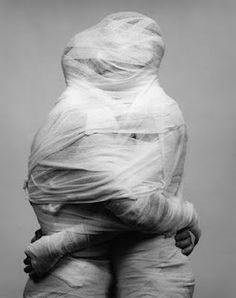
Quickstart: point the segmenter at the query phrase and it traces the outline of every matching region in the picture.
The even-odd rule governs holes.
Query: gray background
[[[126,10],[136,11],[149,15],[159,22],[163,31],[167,49],[161,68],[160,80],[166,91],[178,101],[183,111],[188,125],[190,138],[186,170],[185,197],[194,202],[200,216],[203,233],[201,241],[191,257],[197,280],[195,298],[235,298],[236,278],[235,197],[236,156],[235,147],[236,138],[235,129],[235,75],[236,61],[234,55],[236,51],[235,33],[236,19],[236,1],[227,0],[223,1],[157,0],[122,0],[118,1],[106,0],[99,1],[53,0],[44,1],[26,0],[9,0],[0,2],[1,58],[1,95],[0,120],[1,146],[0,163],[1,167],[0,188],[1,201],[0,216],[1,241],[0,248],[0,298],[8,298],[21,297],[26,278],[23,269],[23,251],[38,225],[31,209],[21,189],[26,171],[26,164],[31,140],[34,132],[43,122],[49,109],[64,87],[64,83],[60,63],[61,53],[67,41],[77,32],[96,23],[108,13]]]

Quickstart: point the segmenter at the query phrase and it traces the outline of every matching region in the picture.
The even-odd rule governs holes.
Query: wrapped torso
[[[85,277],[81,275],[81,267],[85,259],[90,259],[86,266],[98,277],[99,269],[106,275],[107,285],[110,281],[109,270],[111,247],[116,236],[128,232],[139,232],[152,235],[153,239],[162,235],[172,236],[181,228],[195,224],[198,218],[192,204],[182,199],[182,185],[187,137],[186,126],[181,112],[176,102],[168,96],[159,85],[156,74],[160,61],[161,38],[156,27],[152,27],[152,20],[145,18],[140,28],[148,27],[149,36],[144,34],[143,41],[146,45],[142,49],[141,32],[135,39],[132,55],[124,56],[117,49],[116,39],[107,33],[106,22],[99,27],[89,29],[77,37],[68,45],[63,58],[63,66],[67,84],[67,88],[50,113],[46,122],[36,135],[33,143],[29,162],[28,189],[29,199],[33,207],[46,239],[32,245],[26,250],[33,259],[35,253],[47,249],[53,260],[53,253],[58,254],[52,274],[69,283],[80,281]],[[126,44],[132,34],[132,27],[128,35],[127,30],[136,23],[130,22],[120,42]],[[93,266],[90,261],[95,259],[106,259],[106,264]],[[109,52],[104,47],[107,43],[106,34],[114,43]],[[111,30],[123,30],[118,18],[115,27]],[[97,42],[99,47],[92,51],[87,50]],[[120,48],[129,54],[129,49]],[[143,19],[142,15],[137,14],[137,18]],[[91,280],[97,280],[92,273]],[[128,19],[134,18],[131,13]],[[157,53],[154,52],[156,42]],[[98,30],[100,35],[94,35]]]

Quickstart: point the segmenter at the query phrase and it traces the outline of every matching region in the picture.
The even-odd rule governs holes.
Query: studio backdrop
[[[234,298],[236,290],[235,280],[236,274],[235,200],[236,196],[236,146],[235,119],[236,104],[235,95],[236,43],[235,38],[236,16],[236,1],[203,0],[197,1],[181,0],[177,1],[171,0],[139,0],[119,1],[101,0],[97,1],[61,0],[38,1],[34,0],[0,0],[1,56],[1,76],[0,123],[1,146],[0,165],[0,192],[1,196],[0,221],[1,242],[0,249],[0,298],[20,298],[27,278],[23,270],[24,250],[38,227],[33,211],[25,197],[22,187],[27,171],[27,160],[33,135],[45,119],[50,109],[65,87],[60,62],[62,52],[68,40],[76,33],[96,23],[109,13],[121,11],[136,11],[152,17],[161,25],[166,46],[166,51],[160,70],[160,83],[167,93],[178,102],[184,114],[188,127],[189,140],[185,176],[185,189],[184,194],[187,200],[193,202],[199,214],[203,234],[200,242],[192,254],[191,258],[196,278],[195,298]]]

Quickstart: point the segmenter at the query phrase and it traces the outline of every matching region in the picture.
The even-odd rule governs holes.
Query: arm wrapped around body
[[[181,227],[198,227],[197,215],[191,203],[182,200],[182,185],[184,162],[186,150],[186,128],[182,114],[176,102],[168,96],[160,86],[158,80],[158,71],[164,51],[164,44],[159,26],[152,19],[137,13],[127,12],[110,15],[96,25],[76,35],[68,44],[63,54],[62,63],[67,87],[50,113],[46,122],[36,135],[33,142],[29,159],[28,186],[29,199],[35,208],[39,222],[47,235],[29,246],[26,250],[39,272],[51,264],[52,266],[65,254],[88,247],[124,231],[139,231],[144,233],[167,234],[173,235]],[[86,204],[100,204],[108,214],[98,221],[91,216],[90,224],[78,222],[75,215],[70,224],[58,224],[57,220],[66,205],[82,206]],[[51,211],[51,217],[44,226],[43,219]],[[46,211],[38,213],[39,205]],[[37,258],[45,264],[37,262]]]

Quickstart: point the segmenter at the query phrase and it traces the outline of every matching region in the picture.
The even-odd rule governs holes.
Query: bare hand
[[[181,249],[182,253],[187,256],[191,254],[193,250],[199,239],[200,235],[200,231],[197,232],[197,233],[188,228],[186,228],[179,230],[176,234],[175,238],[176,242],[176,246]],[[193,234],[195,239],[193,241],[193,237],[191,236],[191,232]]]
[[[31,258],[29,256],[25,256],[27,257],[24,259],[25,268],[24,266],[24,270],[28,275],[29,273],[29,277],[33,279],[34,280],[35,280],[40,277],[35,273],[31,263]],[[31,240],[31,244],[32,243],[36,241],[42,237],[43,236],[42,231],[41,229],[40,229],[36,231],[34,236]]]

